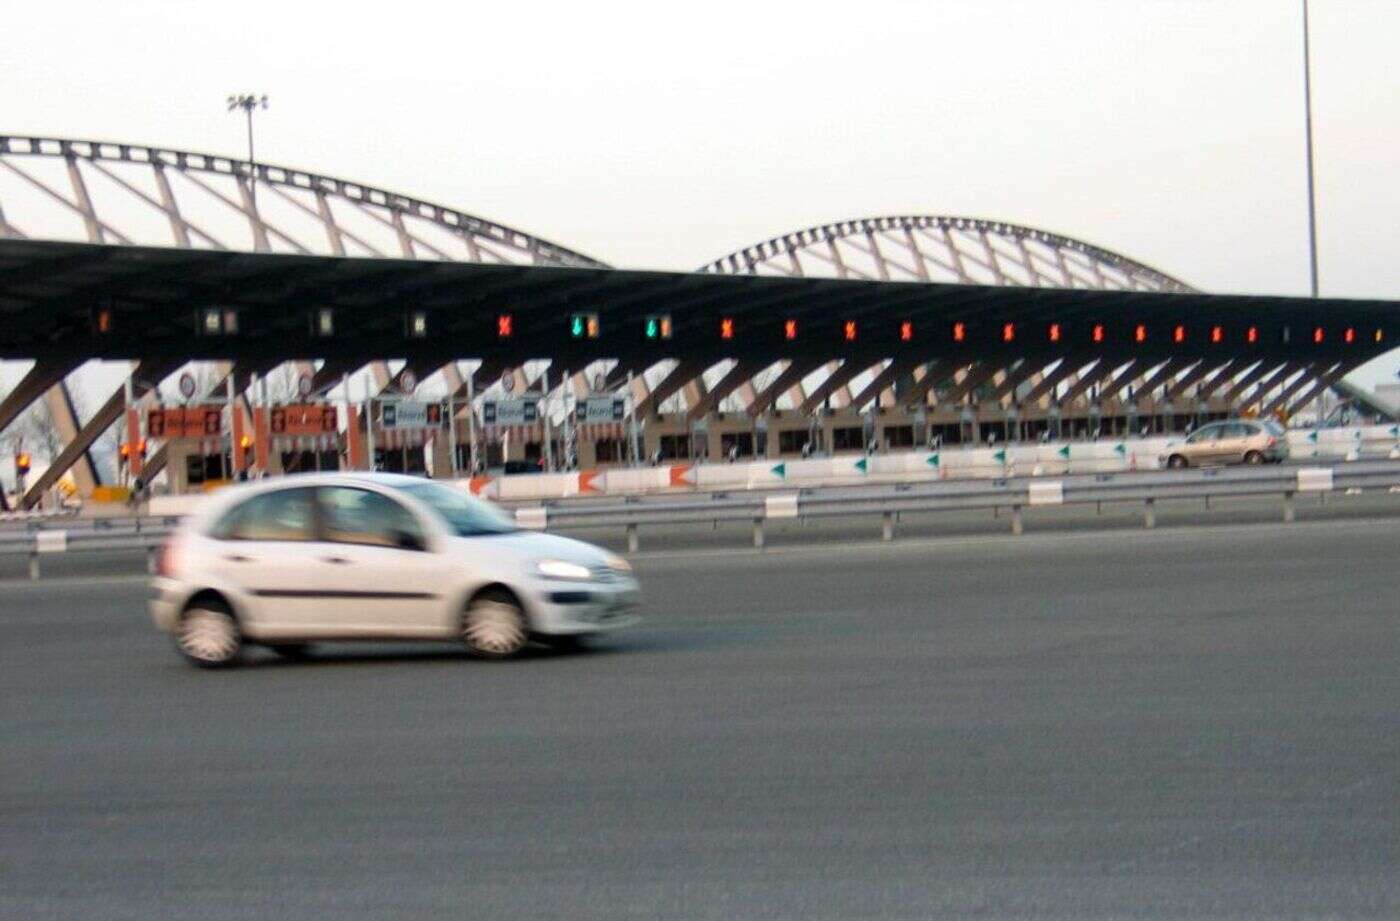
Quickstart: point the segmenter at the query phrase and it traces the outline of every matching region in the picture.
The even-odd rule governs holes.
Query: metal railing
[[[852,516],[881,516],[883,540],[892,541],[900,514],[1009,509],[1011,533],[1021,534],[1028,508],[1096,504],[1141,504],[1144,527],[1154,528],[1157,502],[1279,496],[1283,522],[1294,521],[1298,493],[1373,491],[1400,492],[1400,461],[1354,462],[1333,467],[1248,467],[1196,469],[1179,471],[1087,474],[1058,478],[1028,477],[972,481],[941,481],[847,488],[793,490],[785,493],[715,493],[706,498],[648,502],[633,498],[585,504],[534,505],[515,509],[516,521],[524,528],[538,530],[626,529],[629,552],[638,552],[642,527],[745,521],[752,526],[753,546],[763,548],[768,521]],[[41,558],[53,553],[145,551],[153,564],[155,550],[179,519],[97,519],[77,527],[54,527],[48,522],[0,533],[0,558],[28,557],[30,578],[39,578]]]

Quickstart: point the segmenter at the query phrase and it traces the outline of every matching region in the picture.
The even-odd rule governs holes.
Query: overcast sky
[[[847,3],[703,2],[295,4],[68,0],[54,5],[7,0],[0,37],[6,79],[0,89],[0,132],[120,140],[238,155],[244,153],[243,123],[223,107],[229,92],[268,92],[272,108],[258,114],[258,159],[362,181],[453,206],[545,237],[618,266],[690,269],[753,242],[812,224],[881,214],[966,214],[1007,220],[1068,234],[1123,253],[1209,291],[1307,293],[1307,267],[1300,4],[1295,0],[868,0]],[[1326,295],[1395,297],[1400,289],[1400,180],[1395,165],[1400,142],[1400,1],[1314,0],[1312,10],[1321,284]],[[1394,356],[1366,379],[1394,372]]]

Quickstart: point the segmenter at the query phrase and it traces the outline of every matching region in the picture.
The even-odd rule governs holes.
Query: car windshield
[[[512,519],[490,504],[468,496],[460,490],[437,483],[425,482],[401,488],[404,492],[428,506],[459,536],[478,536],[511,533],[518,530]]]

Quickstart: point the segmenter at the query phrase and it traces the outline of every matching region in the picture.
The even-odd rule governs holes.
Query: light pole
[[[1314,175],[1313,154],[1311,93],[1310,84],[1310,58],[1308,0],[1302,0],[1305,114],[1307,185],[1311,296],[1315,298],[1319,296],[1317,248],[1316,243]]]
[[[233,112],[242,109],[246,116],[248,147],[248,159],[250,166],[250,198],[255,208],[256,205],[256,185],[255,178],[256,172],[254,151],[253,114],[256,108],[267,109],[269,100],[266,94],[259,96],[252,94],[239,94],[227,96],[227,112]]]

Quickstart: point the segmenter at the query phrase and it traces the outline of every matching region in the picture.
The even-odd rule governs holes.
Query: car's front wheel
[[[1167,466],[1171,469],[1185,469],[1188,465],[1187,461],[1184,456],[1177,454],[1169,456]]]
[[[474,655],[486,658],[506,658],[519,652],[528,642],[528,630],[524,612],[517,599],[505,591],[493,590],[482,593],[471,600],[463,614],[461,635],[469,651]]]
[[[1243,458],[1243,463],[1247,465],[1261,465],[1264,461],[1264,457],[1259,451],[1248,451]]]
[[[215,668],[226,667],[236,662],[242,650],[242,634],[236,619],[226,604],[215,600],[199,600],[183,613],[176,636],[177,647],[188,662],[202,668]]]

